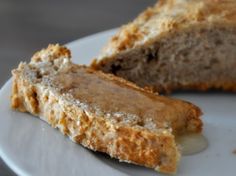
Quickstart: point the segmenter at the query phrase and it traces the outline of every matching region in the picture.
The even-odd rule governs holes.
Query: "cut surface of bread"
[[[70,59],[70,51],[64,47],[57,45],[49,45],[49,47],[40,51],[33,56],[30,63],[21,63],[17,69],[13,70],[13,82],[11,102],[13,108],[23,112],[28,112],[39,117],[55,128],[58,128],[63,134],[67,135],[74,141],[92,150],[106,153],[113,157],[123,161],[152,168],[158,171],[166,173],[172,173],[176,172],[178,162],[180,158],[180,152],[175,140],[175,136],[179,136],[186,133],[200,133],[202,129],[202,122],[199,117],[201,113],[200,109],[191,103],[154,94],[120,78],[94,70],[85,66],[73,64]]]
[[[236,91],[236,56],[236,0],[161,0],[153,7],[149,8],[140,15],[131,23],[122,27],[119,31],[110,41],[101,53],[99,57],[92,63],[92,67],[108,73],[112,73],[133,82],[142,87],[150,87],[159,92],[170,92],[176,90],[199,90],[218,89],[230,91]]]

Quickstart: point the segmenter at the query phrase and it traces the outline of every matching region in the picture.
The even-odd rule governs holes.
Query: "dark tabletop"
[[[148,6],[154,4],[157,0],[72,0],[68,1],[64,0],[7,0],[0,0],[0,62],[0,86],[2,86],[6,80],[11,77],[11,69],[15,68],[20,61],[27,61],[34,52],[46,46],[50,43],[57,43],[64,44],[87,35],[117,27],[130,21],[140,12]],[[15,174],[6,167],[4,163],[0,160],[0,176],[10,176]]]

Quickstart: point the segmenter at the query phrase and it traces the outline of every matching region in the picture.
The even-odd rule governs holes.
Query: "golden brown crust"
[[[46,49],[42,49],[41,51],[36,52],[33,56],[31,60],[31,62],[36,62],[34,63],[41,62],[50,62],[55,60],[56,57],[57,59],[61,57],[70,58],[71,58],[71,55],[70,50],[69,50],[65,47],[61,46],[58,44],[52,45],[54,44],[49,44],[49,45]]]
[[[114,121],[114,119],[106,117],[105,112],[98,114],[91,109],[92,105],[88,108],[79,94],[73,94],[73,90],[79,84],[86,84],[87,79],[91,80],[94,75],[100,79],[99,84],[104,80],[113,84],[128,87],[133,92],[137,91],[141,94],[146,94],[154,98],[152,101],[154,105],[155,96],[131,83],[119,78],[89,69],[84,66],[79,66],[70,62],[70,51],[63,47],[50,45],[48,49],[40,51],[35,55],[29,64],[21,63],[17,69],[13,71],[13,84],[11,100],[12,108],[25,112],[29,112],[40,117],[54,127],[59,128],[62,133],[69,136],[73,140],[92,150],[104,152],[120,160],[152,168],[158,171],[166,173],[175,173],[180,155],[175,142],[175,138],[170,129],[157,129],[144,126],[138,122],[132,123],[132,119],[123,118],[128,122],[123,123]],[[164,116],[167,116],[166,122],[174,121],[171,128],[180,130],[186,128],[185,131],[197,132],[201,132],[202,128],[202,123],[199,117],[201,113],[200,109],[189,103],[188,103],[159,96],[159,101],[166,104],[160,104],[155,108],[167,107],[167,109],[163,109]],[[88,76],[85,80],[79,78],[79,83],[75,82],[76,77],[80,77],[82,73]],[[122,97],[121,89],[115,85],[118,96]],[[55,78],[56,83],[47,80],[52,78]],[[67,77],[59,79],[60,73]],[[72,78],[72,85],[68,76],[75,75]],[[112,96],[110,104],[115,102]],[[172,120],[170,116],[179,117]],[[133,109],[129,103],[129,109]],[[94,101],[87,97],[87,100]],[[151,121],[150,125],[155,124]],[[103,111],[107,111],[104,107]],[[96,89],[99,89],[98,84]],[[88,92],[91,94],[95,92]],[[163,119],[158,117],[161,121]]]
[[[171,31],[175,31],[180,30],[187,28],[191,28],[191,26],[198,26],[205,25],[206,27],[210,27],[215,25],[228,26],[236,26],[236,0],[161,0],[154,6],[149,8],[138,16],[133,22],[126,25],[122,27],[119,31],[110,41],[103,50],[98,58],[99,59],[110,57],[120,52],[123,52],[138,46],[147,44],[157,40],[157,39],[166,35]]]

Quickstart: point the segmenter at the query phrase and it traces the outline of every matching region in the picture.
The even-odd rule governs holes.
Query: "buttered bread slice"
[[[199,117],[201,113],[200,109],[193,104],[183,101],[160,96],[137,86],[120,78],[91,69],[84,66],[73,64],[70,59],[70,51],[64,47],[57,45],[51,45],[46,49],[44,49],[33,56],[30,63],[20,63],[19,67],[13,71],[13,86],[11,99],[12,107],[23,112],[29,112],[47,122],[52,126],[59,129],[63,134],[67,135],[74,141],[92,150],[97,151],[104,152],[121,161],[128,162],[148,167],[164,173],[172,173],[176,172],[177,165],[180,158],[180,152],[175,140],[175,136],[180,136],[186,133],[200,133],[202,129],[202,123]]]

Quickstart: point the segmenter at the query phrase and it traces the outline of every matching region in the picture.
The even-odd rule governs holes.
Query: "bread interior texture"
[[[194,26],[190,29],[180,30],[182,32],[170,32],[165,36],[152,42],[122,52],[111,58],[104,59],[106,64],[100,64],[99,69],[101,69],[105,72],[109,72],[133,82],[142,87],[150,87],[159,92],[170,92],[176,90],[196,90],[219,89],[236,91],[236,69],[234,69],[236,66],[236,29],[228,27],[202,27]]]

